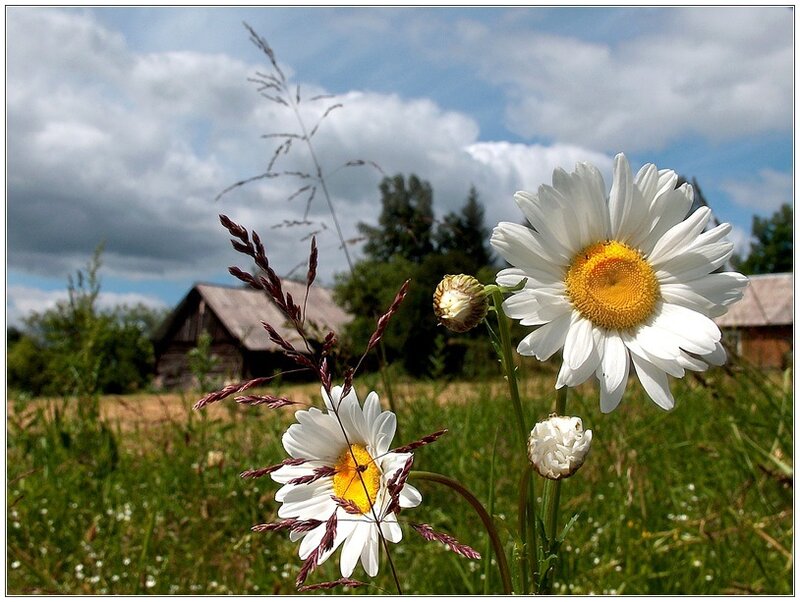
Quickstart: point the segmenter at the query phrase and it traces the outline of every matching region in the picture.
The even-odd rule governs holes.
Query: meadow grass
[[[275,520],[274,483],[268,478],[244,482],[238,475],[244,469],[274,464],[285,457],[279,440],[293,412],[237,407],[208,414],[191,413],[145,426],[108,418],[105,428],[78,424],[69,412],[47,410],[47,403],[20,403],[7,413],[7,593],[181,593],[291,594],[300,564],[295,547],[284,533],[251,533],[250,525]],[[567,412],[580,416],[594,434],[593,447],[581,472],[563,484],[561,523],[580,513],[565,543],[555,591],[561,593],[676,594],[791,593],[793,568],[792,459],[792,393],[787,381],[745,369],[717,369],[699,379],[689,378],[672,383],[678,406],[665,413],[648,400],[633,378],[619,410],[602,416],[594,389],[590,385],[571,392]],[[450,433],[416,453],[414,468],[447,474],[469,487],[493,511],[513,569],[519,455],[513,415],[500,378],[476,383],[424,382],[397,385],[403,444],[446,426]],[[406,529],[403,541],[391,548],[404,593],[475,594],[501,591],[496,565],[464,559]],[[408,521],[427,523],[484,553],[488,540],[471,508],[452,492],[430,482],[415,483],[425,497],[422,505],[401,515]],[[523,396],[530,423],[547,416],[553,401],[553,375],[529,371],[523,378]],[[396,593],[393,581],[385,565],[371,587],[351,590],[356,593]],[[309,577],[309,583],[338,578],[338,554]],[[356,383],[362,396],[381,381],[367,374]],[[223,465],[208,466],[210,450],[223,451]],[[189,408],[196,397],[177,401]],[[353,577],[368,580],[359,567]],[[313,397],[314,386],[300,390]],[[135,395],[124,402],[136,407]]]

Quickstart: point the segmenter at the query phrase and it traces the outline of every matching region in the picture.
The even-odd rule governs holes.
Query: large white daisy
[[[606,201],[605,184],[597,167],[581,162],[572,174],[556,168],[552,186],[542,184],[537,193],[517,192],[514,199],[533,228],[503,221],[494,229],[491,244],[514,267],[498,272],[497,284],[512,287],[527,277],[525,287],[507,298],[502,308],[524,326],[539,326],[518,344],[518,353],[546,360],[562,349],[563,361],[555,387],[576,386],[595,374],[600,384],[600,403],[603,413],[617,408],[625,389],[631,362],[648,396],[665,410],[675,406],[666,375],[682,377],[687,369],[700,371],[725,362],[720,330],[710,318],[725,314],[728,305],[741,298],[748,279],[735,272],[712,273],[729,259],[734,245],[725,239],[731,228],[727,223],[704,231],[712,213],[703,206],[687,217],[693,198],[693,189],[686,183],[676,189],[677,173],[647,164],[634,177],[623,153],[615,157],[610,195]]]
[[[281,519],[317,520],[323,523],[308,531],[298,530],[289,532],[292,541],[300,540],[299,557],[304,560],[319,547],[326,530],[326,522],[336,513],[336,534],[331,548],[319,556],[317,564],[323,563],[341,545],[340,567],[343,578],[351,576],[359,558],[368,576],[376,576],[379,566],[380,532],[388,542],[397,543],[402,539],[402,531],[391,508],[391,497],[387,485],[404,467],[411,454],[389,452],[396,427],[396,416],[390,411],[381,411],[378,395],[373,391],[366,397],[363,410],[353,389],[341,399],[342,387],[333,387],[331,398],[321,389],[327,412],[316,408],[296,412],[297,423],[290,426],[282,438],[283,447],[292,458],[306,460],[301,465],[281,467],[271,475],[274,480],[285,485],[276,492],[275,500],[282,503],[277,513]],[[410,508],[420,504],[421,496],[417,489],[406,483],[399,493],[399,507]],[[293,484],[292,481],[307,479],[326,473],[333,473],[308,483]],[[333,498],[348,501],[349,511]],[[339,421],[334,414],[334,406],[338,411]]]

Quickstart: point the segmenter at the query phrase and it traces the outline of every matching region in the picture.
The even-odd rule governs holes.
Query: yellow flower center
[[[380,485],[381,473],[377,465],[364,446],[357,444],[351,444],[350,449],[346,448],[337,460],[335,467],[336,473],[333,477],[333,483],[334,495],[353,503],[364,514],[369,513],[372,506],[375,502]]]
[[[660,295],[659,283],[652,268],[637,250],[617,241],[606,241],[588,246],[579,252],[572,260],[565,280],[568,296],[581,315],[597,326],[609,329],[627,330],[642,324],[653,312]]]

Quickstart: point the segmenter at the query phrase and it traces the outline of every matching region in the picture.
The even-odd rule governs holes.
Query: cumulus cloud
[[[721,187],[737,205],[754,210],[759,213],[771,213],[779,209],[782,204],[792,204],[792,190],[793,180],[791,174],[769,169],[759,170],[757,177],[745,180],[736,181],[730,180],[723,183]]]
[[[749,254],[752,243],[752,237],[749,231],[747,231],[737,226],[733,225],[730,233],[729,238],[734,245],[734,252],[742,258],[746,258]]]
[[[216,217],[220,211],[261,232],[276,268],[284,274],[303,260],[298,241],[313,230],[320,230],[321,278],[328,281],[346,265],[325,204],[318,193],[307,217],[315,223],[305,228],[272,227],[304,217],[303,195],[290,203],[285,200],[305,181],[290,177],[259,180],[230,192],[216,203],[214,197],[229,184],[263,172],[274,148],[274,140],[261,140],[263,132],[297,132],[293,113],[262,98],[246,80],[265,65],[255,51],[251,64],[222,54],[195,52],[137,53],[126,46],[125,38],[101,25],[88,13],[18,7],[8,13],[8,266],[13,269],[56,277],[82,266],[97,244],[105,239],[104,272],[125,278],[207,278],[241,259],[234,256]],[[333,101],[308,103],[303,115],[310,129],[331,102],[344,103],[325,120],[314,140],[346,238],[356,237],[358,221],[375,222],[380,210],[377,187],[381,174],[370,167],[337,169],[351,158],[375,161],[389,175],[414,173],[432,183],[439,214],[461,207],[473,183],[487,206],[487,222],[518,218],[512,192],[548,181],[553,168],[589,159],[608,172],[611,158],[573,145],[514,145],[498,142],[480,142],[478,124],[463,113],[445,110],[430,100],[352,90]],[[276,170],[314,173],[306,150],[298,145],[274,165]],[[325,92],[304,84],[303,97]]]
[[[63,290],[52,291],[29,286],[13,285],[7,288],[7,325],[21,327],[24,319],[32,313],[40,313],[53,308],[60,302],[66,302],[68,298],[67,292]],[[136,293],[117,293],[105,291],[101,291],[97,299],[97,306],[101,311],[125,305],[131,307],[141,304],[154,309],[165,309],[165,303],[160,299],[151,295]]]
[[[613,42],[538,31],[527,25],[511,26],[499,37],[495,28],[468,19],[442,37],[435,34],[441,23],[418,23],[415,31],[418,41],[441,38],[448,45],[438,52],[474,64],[486,80],[502,88],[510,100],[506,112],[509,127],[522,136],[578,144],[608,151],[660,150],[670,143],[688,136],[701,136],[717,143],[756,133],[791,130],[793,99],[793,21],[791,12],[781,7],[691,7],[628,11],[615,23]]]

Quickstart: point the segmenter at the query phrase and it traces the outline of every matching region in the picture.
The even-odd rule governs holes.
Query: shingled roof
[[[265,292],[249,288],[197,283],[167,319],[156,335],[156,339],[161,339],[176,325],[176,321],[184,315],[184,309],[191,299],[197,299],[196,294],[216,316],[229,333],[248,351],[280,351],[279,347],[271,341],[261,323],[266,322],[273,326],[282,337],[291,343],[300,346],[300,340],[295,330],[288,325],[283,314]],[[339,334],[351,317],[333,301],[331,290],[313,285],[309,292],[305,313],[308,330],[311,336],[317,334],[321,341],[330,329]],[[296,303],[302,304],[306,290],[306,284],[284,279],[282,285],[284,292],[290,293]]]
[[[238,339],[245,348],[252,351],[279,351],[278,346],[270,340],[261,322],[267,322],[272,326],[288,341],[293,344],[300,344],[298,333],[286,325],[286,320],[282,313],[263,291],[247,288],[235,288],[217,285],[199,284],[195,286],[208,305],[233,336]],[[306,306],[306,323],[317,326],[322,332],[322,338],[329,329],[339,334],[342,328],[350,319],[347,313],[334,303],[331,290],[318,287],[311,287]],[[306,284],[285,279],[282,283],[284,292],[291,294],[296,303],[301,303],[305,296]]]
[[[731,306],[726,314],[714,319],[719,327],[749,327],[783,325],[793,325],[793,273],[774,274],[756,275],[750,276],[750,283],[746,288],[742,299]]]

